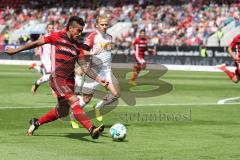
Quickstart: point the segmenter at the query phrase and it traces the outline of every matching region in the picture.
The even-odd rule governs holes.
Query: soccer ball
[[[122,124],[120,123],[116,123],[118,124],[114,124],[110,129],[110,134],[113,140],[118,141],[122,141],[126,138],[127,128]]]

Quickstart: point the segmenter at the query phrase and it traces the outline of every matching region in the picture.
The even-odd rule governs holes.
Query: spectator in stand
[[[146,34],[154,38],[154,42],[158,40],[160,45],[201,45],[210,36],[218,30],[218,27],[222,27],[232,21],[236,21],[236,25],[239,25],[240,3],[222,4],[218,4],[217,2],[211,1],[211,5],[207,1],[199,0],[193,1],[187,0],[183,1],[183,0],[170,1],[166,0],[150,0],[146,1],[132,0],[115,1],[107,0],[102,1],[92,0],[86,2],[82,0],[66,1],[48,0],[50,1],[31,1],[28,3],[21,6],[21,9],[13,8],[5,6],[0,12],[0,24],[5,26],[9,26],[9,28],[1,29],[1,25],[0,26],[0,32],[2,36],[5,30],[12,31],[20,28],[27,22],[36,20],[43,23],[55,22],[60,30],[66,23],[68,16],[74,15],[78,15],[86,20],[87,29],[92,29],[96,20],[96,15],[103,13],[107,13],[111,17],[112,21],[109,23],[112,24],[118,21],[131,22],[133,23],[133,27],[129,30],[130,34],[126,34],[118,39],[129,39],[129,36],[136,36],[136,34],[141,28],[146,28]]]

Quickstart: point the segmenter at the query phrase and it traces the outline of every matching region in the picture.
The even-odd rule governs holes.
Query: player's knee
[[[64,98],[60,98],[62,99],[59,99],[58,105],[56,106],[56,110],[59,118],[65,117],[68,116],[69,112],[70,104],[69,105],[69,100]]]
[[[139,67],[139,65],[135,65],[134,64],[133,71],[137,71]]]
[[[91,100],[93,95],[92,94],[90,95],[85,95],[83,96],[83,100],[87,105]]]
[[[55,110],[57,110],[58,118],[62,118],[68,116],[69,114],[69,110],[70,106],[68,106],[64,105],[66,106],[60,106]]]
[[[140,72],[142,67],[140,66],[142,65],[138,65],[136,68],[136,72]]]
[[[146,69],[146,63],[143,63],[141,67],[141,69]]]

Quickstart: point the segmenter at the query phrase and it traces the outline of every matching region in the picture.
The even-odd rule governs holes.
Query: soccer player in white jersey
[[[84,45],[84,49],[90,51],[94,52],[96,50],[102,49],[101,53],[94,55],[91,56],[92,60],[91,67],[92,68],[101,76],[105,78],[109,83],[107,87],[109,91],[102,99],[102,100],[97,103],[94,107],[95,108],[96,118],[98,121],[102,121],[101,109],[105,106],[112,103],[117,100],[120,95],[119,85],[117,80],[113,74],[111,68],[111,60],[112,36],[106,33],[107,30],[109,25],[109,19],[106,15],[101,15],[97,17],[96,22],[96,31],[95,31],[91,33],[85,38]],[[93,95],[99,84],[99,83],[86,76],[84,80],[83,84],[81,88],[81,96],[79,96],[80,102],[81,107],[83,107],[90,102],[90,101],[93,96]],[[78,75],[81,74],[80,68],[78,68],[76,73],[78,73],[75,78],[75,82],[77,86],[81,86],[81,81],[77,78],[82,78]]]
[[[32,93],[34,94],[39,86],[44,83],[49,81],[50,75],[51,73],[54,69],[54,61],[53,63],[55,53],[55,49],[53,45],[49,44],[45,44],[42,46],[37,48],[37,52],[39,52],[40,57],[41,61],[41,65],[40,66],[36,65],[33,65],[29,67],[30,69],[33,68],[41,72],[42,74],[42,76],[36,81],[32,87]],[[50,23],[46,26],[47,34],[54,32],[54,25],[51,23]],[[41,69],[38,68],[42,67],[41,68]]]

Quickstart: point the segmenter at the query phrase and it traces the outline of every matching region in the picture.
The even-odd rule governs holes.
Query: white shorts
[[[100,84],[94,80],[90,78],[87,76],[85,76],[85,79],[82,87],[82,91],[80,91],[84,94],[93,94],[94,92]],[[108,81],[108,82],[113,84],[118,83],[117,80],[113,74],[111,69],[106,69],[108,70],[104,70],[100,71],[99,76],[104,79]]]
[[[52,63],[55,58],[54,55],[55,57],[55,47],[53,45],[49,44],[44,44],[41,48],[40,59],[41,57],[41,62],[45,70],[45,73],[49,74],[50,73],[53,71],[53,63]]]
[[[46,73],[51,73],[52,71],[52,66],[51,59],[49,55],[50,54],[42,54],[41,58],[41,62],[44,68]]]

